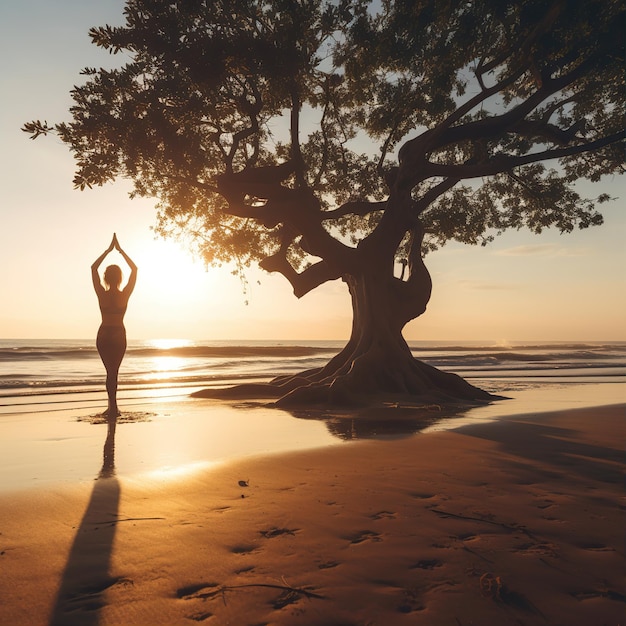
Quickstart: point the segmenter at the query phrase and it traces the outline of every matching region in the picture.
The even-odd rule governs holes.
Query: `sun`
[[[201,277],[206,277],[206,269],[200,261],[192,257],[191,253],[187,251],[179,244],[173,241],[157,239],[143,243],[137,251],[137,263],[142,270],[144,280],[157,281],[167,281],[171,288],[185,289],[187,285],[192,285]]]
[[[206,285],[209,275],[206,268],[201,261],[192,257],[191,253],[185,250],[176,242],[164,240],[153,240],[142,244],[136,253],[140,279],[147,289],[161,291],[166,287],[169,298],[183,297]]]
[[[126,249],[138,268],[136,288],[130,300],[126,318],[129,336],[141,340],[166,339],[170,341],[208,339],[223,339],[224,329],[232,326],[232,320],[239,318],[244,303],[240,284],[233,275],[228,264],[218,267],[208,266],[176,241],[152,238],[141,232],[135,240],[129,235]],[[121,261],[125,281],[129,270]],[[173,344],[162,347],[177,347]]]
[[[219,309],[216,304],[227,290],[220,268],[207,268],[201,259],[196,258],[179,243],[175,241],[143,237],[134,242],[130,241],[128,245],[129,254],[138,266],[137,284],[129,305],[127,320],[130,335],[138,339],[195,339],[216,333],[212,320]]]

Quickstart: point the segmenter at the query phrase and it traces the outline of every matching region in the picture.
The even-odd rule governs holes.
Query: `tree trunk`
[[[402,334],[405,325],[425,312],[431,293],[431,278],[421,256],[423,231],[418,221],[414,228],[408,255],[408,277],[395,277],[393,273],[395,247],[388,242],[394,238],[379,239],[377,245],[356,250],[360,257],[359,274],[344,274],[343,279],[347,284],[351,296],[353,311],[353,321],[350,339],[345,347],[325,366],[294,375],[275,378],[268,384],[244,384],[225,390],[198,392],[194,395],[201,396],[241,398],[246,397],[276,397],[278,406],[287,407],[318,405],[360,405],[402,401],[417,402],[428,404],[452,404],[460,402],[487,402],[496,398],[471,385],[457,375],[440,371],[414,358]]]
[[[394,400],[409,399],[432,403],[456,401],[489,401],[493,396],[471,385],[455,374],[444,373],[415,359],[401,332],[407,322],[422,314],[430,297],[430,279],[424,266],[420,273],[415,266],[409,281],[404,282],[396,278],[387,278],[380,271],[359,277],[343,276],[352,297],[353,323],[350,340],[343,350],[322,368],[302,373],[294,377],[282,377],[271,381],[285,390],[293,388],[277,401],[279,406],[289,406],[325,403],[340,405],[367,404],[376,398]]]

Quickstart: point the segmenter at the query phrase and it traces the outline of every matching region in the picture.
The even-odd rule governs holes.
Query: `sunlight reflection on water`
[[[179,472],[186,473],[211,465],[249,456],[332,445],[341,442],[330,434],[322,422],[296,420],[284,412],[262,407],[238,409],[221,402],[185,399],[153,399],[147,402],[145,397],[135,403],[127,400],[120,404],[123,414],[117,426],[115,438],[115,469],[118,476],[145,474],[171,479]],[[0,456],[4,470],[0,474],[0,492],[45,484],[94,480],[102,464],[103,449],[107,428],[101,419],[83,406],[63,411],[15,414],[0,417]],[[141,416],[142,420],[132,420],[133,415]]]
[[[197,472],[205,470],[220,464],[217,462],[202,461],[204,462],[199,462],[163,467],[147,472],[147,476],[153,478],[160,480],[175,480],[186,477]]]
[[[421,433],[426,433],[452,429],[480,422],[492,421],[518,415],[575,409],[579,408],[626,403],[626,384],[622,383],[579,384],[563,383],[555,383],[539,387],[535,386],[527,388],[500,392],[511,398],[487,405],[470,409],[462,415],[451,418],[446,418],[422,430]]]
[[[155,389],[152,396],[144,390],[134,400],[129,389],[120,405],[123,413],[115,434],[115,471],[121,477],[149,475],[158,480],[171,480],[213,465],[246,457],[334,445],[344,445],[347,440],[403,438],[522,414],[553,411],[626,402],[626,384],[568,384],[562,383],[524,389],[510,389],[511,399],[465,410],[454,415],[439,413],[435,408],[388,407],[382,410],[370,410],[357,417],[350,411],[302,411],[294,414],[253,403],[230,404],[226,402],[182,397],[180,390],[169,390],[177,395],[166,395],[163,389]],[[101,467],[107,427],[96,415],[102,403],[86,402],[84,394],[64,394],[64,401],[52,410],[45,401],[38,410],[31,404],[29,412],[14,411],[0,415],[0,454],[3,470],[0,474],[0,491],[57,483],[72,483],[95,480]]]

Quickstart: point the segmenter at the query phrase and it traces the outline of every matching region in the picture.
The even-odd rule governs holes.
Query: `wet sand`
[[[559,624],[573,626],[626,624],[623,478],[626,405],[618,405],[511,416],[450,430],[255,456],[211,467],[201,465],[163,473],[114,474],[109,458],[99,479],[13,491],[0,496],[0,624],[133,626],[193,624],[359,625],[490,626]]]

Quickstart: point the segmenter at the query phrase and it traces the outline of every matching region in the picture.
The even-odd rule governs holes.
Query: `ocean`
[[[252,455],[262,455],[333,445],[348,445],[352,440],[406,437],[509,416],[626,402],[626,342],[522,343],[507,345],[488,342],[411,342],[414,356],[443,370],[457,373],[482,388],[510,399],[449,414],[425,407],[420,416],[393,405],[357,419],[342,411],[278,411],[258,401],[210,401],[188,397],[193,391],[243,382],[266,381],[279,374],[288,374],[322,365],[341,349],[343,341],[196,341],[156,340],[130,342],[120,371],[119,404],[122,414],[115,438],[115,470],[118,476],[148,476],[152,480],[167,480],[198,469]],[[10,340],[0,342],[0,492],[54,484],[90,481],[99,475],[104,460],[113,464],[112,448],[108,448],[108,429],[101,415],[106,407],[105,373],[93,340]]]
[[[119,397],[139,401],[159,398],[188,396],[191,392],[208,387],[220,387],[241,382],[265,381],[277,375],[293,373],[323,365],[345,345],[340,341],[222,341],[148,340],[130,341],[120,372]],[[409,343],[415,357],[442,370],[457,373],[487,391],[505,395],[511,391],[554,385],[626,382],[626,342],[521,342],[515,343],[418,341]],[[39,405],[49,410],[66,408],[69,400],[77,410],[106,405],[104,386],[104,370],[93,340],[26,340],[0,339],[0,414],[34,411]]]

